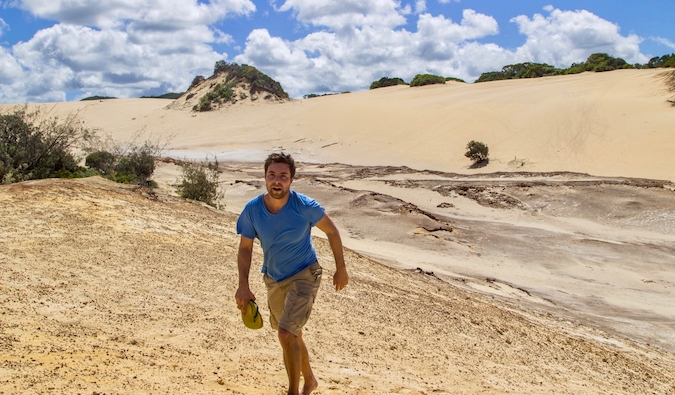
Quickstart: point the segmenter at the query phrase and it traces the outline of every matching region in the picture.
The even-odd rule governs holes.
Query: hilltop
[[[202,112],[225,108],[238,103],[249,103],[258,101],[271,102],[282,102],[290,99],[279,83],[252,66],[233,63],[229,64],[223,61],[218,61],[215,65],[213,75],[207,78],[196,76],[188,90],[172,103],[168,108],[177,109],[189,109]]]

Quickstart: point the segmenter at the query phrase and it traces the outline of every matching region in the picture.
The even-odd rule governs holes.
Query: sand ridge
[[[189,156],[199,159],[217,155],[223,160],[246,157],[250,160],[260,160],[266,153],[283,148],[303,161],[323,163],[339,162],[360,165],[406,166],[420,170],[428,169],[448,172],[471,173],[506,171],[530,171],[534,172],[571,171],[595,175],[675,180],[672,129],[675,124],[675,108],[668,101],[674,96],[668,81],[671,71],[667,69],[629,70],[471,84],[453,82],[415,88],[401,86],[280,103],[239,103],[221,111],[200,113],[166,109],[170,101],[158,99],[131,99],[54,104],[54,113],[66,114],[80,108],[85,124],[124,139],[141,129],[158,136],[172,136],[170,147],[176,157]],[[464,156],[465,146],[471,140],[483,141],[490,149],[490,165],[481,169],[469,169],[470,163]]]

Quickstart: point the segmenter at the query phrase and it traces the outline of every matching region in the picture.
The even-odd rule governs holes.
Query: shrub
[[[417,74],[413,79],[410,84],[411,87],[427,85],[432,84],[445,84],[446,81],[444,77],[439,76],[430,74]]]
[[[452,81],[456,82],[467,83],[462,79],[461,79],[453,77],[446,77],[445,80],[448,81]]]
[[[386,77],[382,77],[380,80],[372,82],[370,86],[370,90],[385,87],[400,85],[408,85],[403,79],[396,77],[392,78]]]
[[[482,74],[475,82],[481,82],[510,79],[531,78],[558,75],[562,73],[563,71],[545,63],[537,63],[525,62],[527,63],[522,63],[504,66],[500,72],[487,72]]]
[[[66,175],[70,177],[74,177],[84,173],[84,169],[77,166],[78,160],[71,151],[78,144],[93,137],[96,133],[84,127],[78,117],[77,113],[68,115],[62,122],[56,117],[49,117],[40,106],[30,113],[27,106],[21,106],[6,114],[0,113],[0,181],[7,183]]]
[[[196,75],[198,76],[195,76],[190,85],[188,89],[188,90],[200,84],[207,79],[200,75]]]
[[[468,143],[466,147],[467,151],[466,150],[465,156],[477,163],[484,161],[488,159],[489,150],[487,145],[481,142],[475,141],[473,140]]]
[[[142,185],[149,186],[149,180],[154,172],[155,166],[155,158],[148,150],[143,147],[134,147],[130,153],[120,159],[115,166],[115,177],[118,182],[131,183],[135,183]]]
[[[141,144],[137,143],[145,131],[141,130],[135,134],[130,142],[122,143],[116,142],[109,135],[105,141],[98,140],[93,143],[96,148],[89,147],[87,151],[94,151],[85,158],[85,166],[97,171],[106,178],[122,183],[143,185],[149,187],[153,187],[157,185],[150,179],[155,169],[155,159],[160,156],[168,142],[160,143],[159,139],[148,138]]]
[[[198,105],[196,105],[194,109],[200,111],[210,111],[212,108],[212,104],[208,94],[206,95],[201,97]]]
[[[116,160],[115,156],[111,153],[106,151],[97,151],[88,155],[85,159],[85,166],[86,166],[99,172],[100,174],[105,175],[109,174],[113,171],[115,164]]]
[[[218,207],[218,201],[222,196],[218,189],[218,181],[219,175],[217,161],[213,166],[209,161],[208,165],[200,164],[193,162],[186,163],[182,169],[182,180],[179,186],[179,190],[181,197],[189,199],[203,202],[214,207]]]

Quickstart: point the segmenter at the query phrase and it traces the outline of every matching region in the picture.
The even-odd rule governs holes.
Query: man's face
[[[291,177],[290,166],[285,163],[271,163],[268,167],[265,177],[266,187],[270,196],[275,199],[282,199],[289,193],[291,184],[293,180]]]

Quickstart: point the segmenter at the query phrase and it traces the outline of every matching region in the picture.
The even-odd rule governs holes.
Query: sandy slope
[[[675,95],[666,81],[669,69],[631,70],[472,84],[452,83],[414,88],[401,86],[277,104],[256,103],[236,105],[220,112],[200,113],[165,109],[169,102],[165,100],[140,99],[56,104],[55,113],[65,113],[80,108],[87,125],[97,127],[122,139],[143,128],[154,135],[173,136],[170,146],[176,150],[172,155],[202,158],[208,153],[224,160],[235,158],[259,159],[265,152],[282,147],[306,161],[399,166],[455,172],[506,171],[573,171],[605,176],[620,176],[675,180],[675,140],[672,136],[675,119],[675,108],[667,101]],[[463,155],[469,140],[483,141],[490,147],[491,164],[482,170],[468,170],[470,162]]]
[[[285,376],[275,335],[269,327],[259,331],[246,330],[240,321],[232,297],[236,284],[234,216],[167,196],[148,193],[95,178],[77,181],[49,180],[0,187],[0,362],[0,392],[5,393],[172,393],[281,394]],[[537,313],[457,288],[425,272],[393,270],[350,251],[346,252],[353,280],[345,292],[335,293],[325,280],[305,335],[321,385],[316,394],[455,394],[472,393],[593,394],[602,393],[627,394],[675,393],[675,356],[550,315]],[[315,240],[328,280],[332,272],[329,248],[325,240]],[[263,297],[260,281],[253,281],[254,292]],[[261,257],[256,252],[253,264],[259,268]]]
[[[219,156],[227,212],[218,212],[171,198],[180,169],[163,163],[154,174],[161,187],[158,196],[99,180],[29,182],[0,188],[0,393],[121,393],[184,393],[279,394],[285,377],[273,331],[245,332],[234,311],[235,253],[234,217],[248,199],[261,192],[260,163],[267,153],[283,148],[303,161],[295,188],[319,199],[339,226],[347,247],[353,282],[345,294],[333,294],[326,280],[317,309],[307,331],[321,383],[320,394],[541,393],[674,393],[675,341],[675,203],[674,108],[666,101],[674,96],[665,82],[664,70],[629,70],[603,73],[469,85],[453,83],[419,88],[396,87],[278,104],[252,103],[210,113],[168,110],[166,100],[140,99],[55,104],[50,111],[61,115],[80,108],[83,122],[123,141],[141,129],[159,138],[171,136],[169,153],[177,158]],[[485,168],[469,169],[463,146],[473,138],[489,144],[492,161]],[[326,244],[317,239],[317,246],[330,276],[330,256]]]

